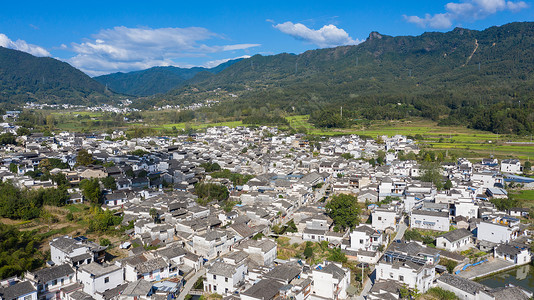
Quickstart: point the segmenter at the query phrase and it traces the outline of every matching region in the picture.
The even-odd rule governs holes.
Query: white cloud
[[[278,24],[273,26],[282,32],[295,38],[301,40],[314,44],[320,47],[332,47],[344,45],[355,45],[361,43],[359,39],[353,40],[346,31],[331,24],[323,26],[320,30],[315,30],[311,29],[300,23],[294,23],[287,21],[289,22]]]
[[[77,54],[68,60],[72,65],[93,76],[120,71],[129,71],[149,68],[155,66],[174,66],[189,67],[189,65],[181,64],[175,61],[185,57],[208,57],[209,54],[228,51],[238,51],[260,46],[260,44],[209,45],[200,42],[216,39],[222,39],[221,36],[201,27],[175,28],[130,28],[122,26],[103,30],[80,43],[72,43],[70,49]]]
[[[423,18],[416,16],[408,16],[404,15],[404,17],[407,22],[416,24],[421,27],[426,28],[426,27],[443,29],[451,27],[454,21],[465,21],[483,19],[499,12],[506,11],[517,12],[528,7],[528,5],[523,1],[515,1],[517,2],[502,0],[466,0],[462,2],[451,2],[446,4],[445,7],[446,12],[432,15],[427,13]]]
[[[249,55],[245,55],[237,57],[215,60],[210,61],[206,62],[203,66],[206,68],[212,68],[217,66],[221,64],[229,61],[232,60],[243,58],[243,59],[252,57]]]
[[[13,41],[4,34],[0,33],[0,46],[7,48],[21,51],[26,52],[35,56],[46,57],[51,55],[47,50],[39,46],[27,43],[26,41],[22,40]]]

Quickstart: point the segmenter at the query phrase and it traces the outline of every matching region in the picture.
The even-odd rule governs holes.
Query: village
[[[61,132],[47,136],[35,133],[17,138],[20,143],[1,146],[0,178],[20,189],[54,188],[57,182],[33,178],[43,160],[56,159],[68,167],[50,169],[50,174],[63,174],[70,185],[68,203],[89,203],[79,185],[82,180],[113,178],[114,188],[102,187],[101,207],[122,217],[122,225],[133,224],[123,233],[125,240],[116,246],[125,256],[107,260],[108,247],[82,236],[55,236],[50,241],[50,259],[46,267],[1,281],[0,299],[34,300],[187,299],[200,296],[250,300],[291,299],[398,299],[424,293],[435,287],[452,292],[460,299],[529,299],[533,294],[515,286],[492,288],[472,280],[500,271],[531,263],[529,210],[518,206],[500,211],[490,200],[508,198],[507,186],[513,182],[527,189],[534,189],[534,179],[521,176],[523,166],[518,159],[499,160],[492,158],[474,161],[459,157],[455,162],[439,163],[438,177],[447,183],[443,187],[420,179],[428,169],[412,158],[421,151],[415,140],[403,136],[364,138],[354,135],[332,137],[310,142],[305,135],[280,132],[275,127],[211,127],[202,132],[171,137],[150,137],[127,139],[123,132],[92,134]],[[356,198],[361,209],[360,223],[350,228],[341,228],[327,213],[327,203],[341,194]],[[222,186],[229,192],[224,204],[215,200],[203,201],[196,190],[202,184]],[[336,254],[339,260],[308,253],[291,256],[288,251],[304,246]],[[238,181],[229,176],[214,176],[209,168],[239,175]],[[79,157],[82,153],[101,163],[81,165]],[[3,131],[16,133],[16,127],[6,125]]]

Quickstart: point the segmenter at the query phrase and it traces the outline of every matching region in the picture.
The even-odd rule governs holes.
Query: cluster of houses
[[[419,153],[417,144],[403,136],[382,137],[380,142],[355,136],[334,137],[317,143],[307,141],[304,136],[279,133],[276,128],[212,127],[202,133],[186,136],[125,139],[122,132],[94,135],[63,132],[50,136],[35,134],[18,138],[22,146],[2,145],[0,177],[22,188],[36,189],[56,186],[53,181],[35,179],[27,172],[38,171],[41,160],[55,158],[69,167],[50,170],[51,174],[64,173],[71,186],[69,203],[85,202],[77,184],[83,179],[114,177],[116,189],[104,190],[103,207],[122,213],[124,223],[134,226],[125,232],[127,240],[120,245],[129,256],[113,260],[106,259],[106,249],[82,237],[58,237],[50,242],[51,260],[49,267],[25,274],[24,280],[3,281],[0,293],[1,299],[48,300],[52,298],[72,300],[107,299],[170,299],[184,292],[221,294],[229,299],[347,299],[354,284],[350,270],[337,263],[326,261],[312,266],[298,260],[284,261],[277,259],[277,243],[269,238],[272,226],[294,223],[297,231],[285,234],[302,241],[327,242],[330,247],[339,247],[349,259],[374,266],[374,284],[367,296],[373,299],[399,298],[399,292],[404,286],[424,292],[435,285],[452,290],[465,286],[477,296],[495,297],[518,289],[494,290],[480,287],[462,275],[462,268],[473,262],[459,252],[475,247],[486,252],[491,260],[501,260],[515,266],[531,262],[529,225],[521,222],[529,211],[516,207],[508,211],[500,211],[488,200],[507,197],[504,173],[520,173],[518,160],[497,161],[490,159],[475,163],[465,159],[442,164],[441,175],[452,182],[451,189],[439,190],[433,184],[420,181],[423,170],[416,161],[398,159],[400,153]],[[370,214],[368,222],[345,232],[336,232],[333,222],[325,213],[324,202],[329,196],[342,193],[356,195]],[[194,190],[198,182],[209,182],[226,186],[230,192],[229,200],[238,203],[229,212],[216,204],[207,206],[199,205]],[[434,247],[396,237],[406,224],[412,229],[442,232],[436,239]],[[236,184],[227,178],[213,178],[204,167],[215,164],[234,173],[249,175],[252,179]],[[79,149],[87,150],[100,165],[76,166]],[[204,276],[202,291],[191,291],[186,283],[200,274]],[[448,274],[440,263],[444,259],[456,262],[455,274]],[[384,150],[384,165],[373,166],[368,161]],[[351,160],[340,156],[349,153]]]

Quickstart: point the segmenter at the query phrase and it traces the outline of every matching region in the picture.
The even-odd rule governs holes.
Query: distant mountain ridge
[[[142,108],[166,105],[187,104],[209,100],[219,100],[220,104],[211,110],[219,116],[270,120],[288,114],[310,114],[311,120],[328,116],[339,117],[340,107],[343,107],[343,117],[358,119],[376,119],[387,120],[414,117],[425,117],[446,124],[467,125],[474,128],[501,133],[525,133],[534,132],[534,43],[534,22],[518,22],[488,28],[482,31],[457,28],[448,32],[428,32],[418,36],[400,36],[394,37],[372,32],[364,43],[353,46],[345,46],[307,51],[299,55],[283,53],[271,56],[256,55],[238,62],[216,74],[206,76],[201,72],[178,88],[167,93],[135,102],[133,107]]]
[[[162,67],[154,67],[144,70],[136,71],[125,73],[120,72],[94,77],[95,80],[106,86],[113,91],[122,94],[137,96],[148,96],[156,94],[165,93],[179,86],[199,73],[206,72],[210,74],[215,74],[221,71],[242,59],[237,59],[228,61],[212,68],[197,67],[189,68],[182,68],[170,66]]]
[[[104,86],[93,79],[81,71],[64,62],[48,57],[36,57],[28,53],[16,50],[0,47],[0,103],[9,104],[18,104],[30,101],[36,101],[42,103],[61,103],[82,104],[109,101],[111,93],[107,92]]]

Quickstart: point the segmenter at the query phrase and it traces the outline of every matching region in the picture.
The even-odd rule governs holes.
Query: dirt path
[[[471,54],[470,55],[467,59],[466,63],[465,63],[461,66],[463,67],[468,64],[477,50],[479,45],[477,39],[475,39],[475,47]]]

